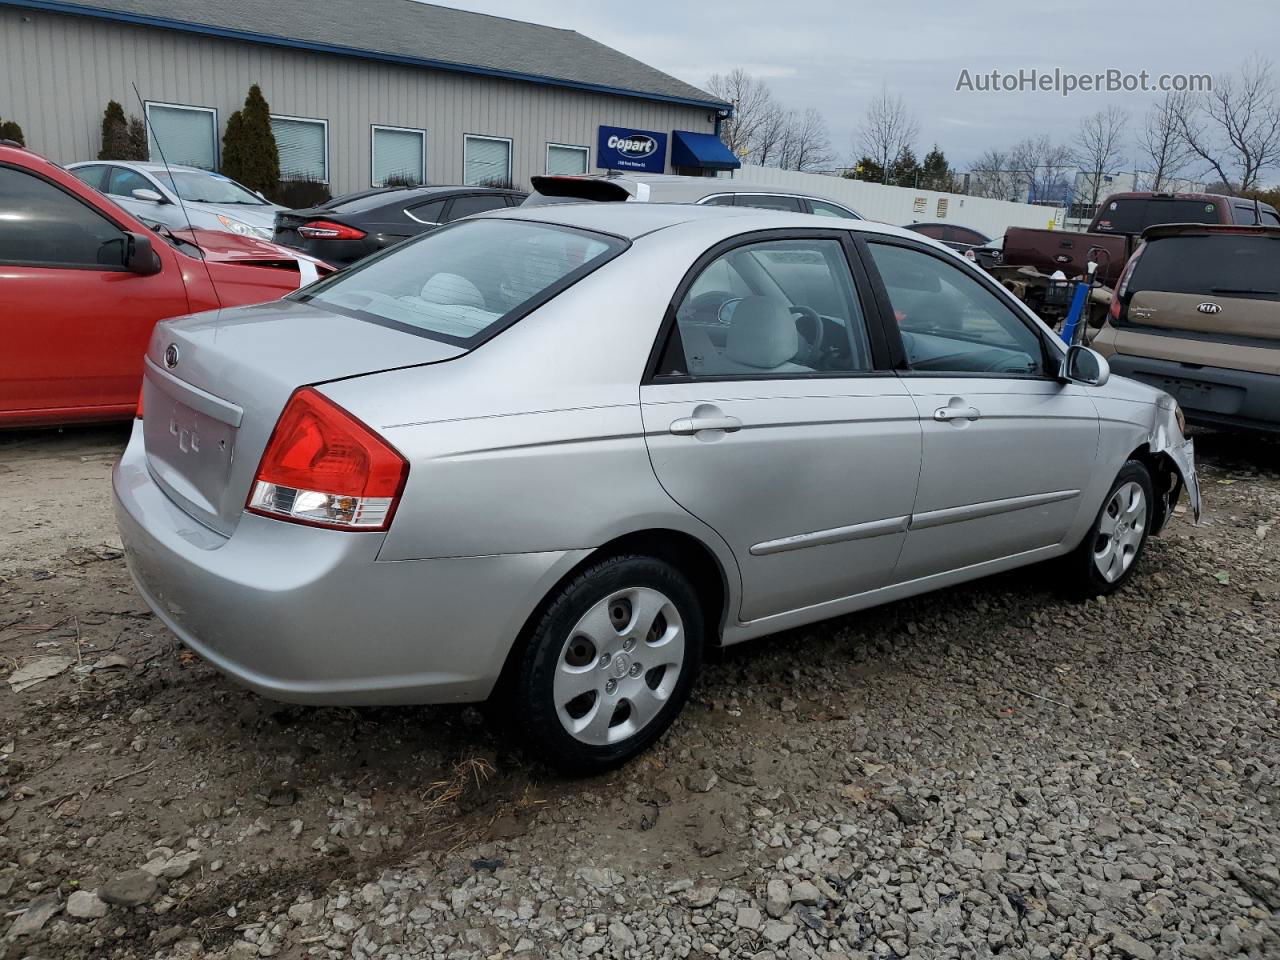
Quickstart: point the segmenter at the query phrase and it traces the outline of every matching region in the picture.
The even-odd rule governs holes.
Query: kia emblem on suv
[[[1206,314],[1217,314],[1221,312],[1222,308],[1219,304],[1211,302],[1203,302],[1197,305],[1197,311]]]
[[[164,354],[164,360],[166,367],[171,369],[176,367],[179,361],[179,350],[176,344],[171,343],[167,347]]]

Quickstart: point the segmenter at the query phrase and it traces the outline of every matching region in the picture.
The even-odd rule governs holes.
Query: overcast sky
[[[1158,93],[1077,93],[1066,99],[1054,93],[956,93],[960,70],[1016,72],[1020,67],[1091,73],[1113,68],[1134,72],[1227,74],[1250,52],[1267,50],[1280,32],[1280,4],[1272,0],[1233,0],[1215,5],[1149,0],[1057,3],[968,0],[923,3],[751,0],[712,3],[683,0],[653,0],[625,6],[615,0],[438,0],[447,5],[573,29],[700,87],[711,74],[740,66],[769,81],[777,97],[791,107],[817,107],[827,120],[833,147],[843,162],[853,150],[851,140],[869,102],[883,83],[906,100],[920,122],[922,152],[938,141],[955,167],[963,169],[989,146],[1004,147],[1027,135],[1047,133],[1068,142],[1081,117],[1113,104],[1131,110],[1136,124]]]

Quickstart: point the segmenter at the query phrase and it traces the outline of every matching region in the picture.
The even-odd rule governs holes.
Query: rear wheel
[[[691,584],[677,568],[651,557],[627,556],[607,559],[591,566],[558,590],[531,635],[514,688],[514,719],[534,746],[548,761],[569,772],[590,773],[621,764],[653,743],[675,719],[686,701],[702,660],[703,628],[701,608]]]
[[[1119,588],[1131,575],[1143,551],[1152,523],[1154,499],[1153,485],[1149,471],[1141,462],[1130,460],[1122,468],[1113,484],[1093,525],[1081,544],[1067,559],[1068,588],[1074,593],[1087,597],[1108,594]]]

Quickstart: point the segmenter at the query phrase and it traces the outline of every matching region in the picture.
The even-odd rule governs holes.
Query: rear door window
[[[676,310],[676,335],[669,339],[659,363],[659,376],[722,377],[787,377],[870,371],[872,364],[865,320],[841,242],[830,238],[798,238],[751,243],[730,250],[708,263],[689,288]]]
[[[458,220],[469,215],[507,207],[505,195],[499,194],[486,194],[455,197],[447,214],[448,221]]]
[[[442,222],[447,200],[436,200],[408,208],[406,212],[413,219],[423,223],[434,224]]]
[[[734,205],[734,197],[730,194],[726,194],[708,198],[700,202],[705,205]]]
[[[1135,267],[1127,289],[1133,292],[1148,291],[1248,299],[1280,300],[1280,237],[1223,233],[1204,236],[1178,236],[1149,241]]]
[[[88,185],[100,191],[105,192],[106,179],[110,168],[101,164],[97,164],[68,171]]]
[[[350,316],[462,346],[473,346],[492,336],[626,248],[625,240],[572,228],[512,220],[480,219],[465,221],[428,232],[382,256],[359,263],[293,295],[298,300]]]
[[[848,219],[862,219],[853,212],[836,204],[816,199],[810,199],[808,203],[814,215]]]
[[[737,194],[735,205],[794,212],[802,212],[801,200],[794,196]]]

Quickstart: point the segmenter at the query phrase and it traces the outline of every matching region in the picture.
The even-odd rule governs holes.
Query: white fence
[[[997,239],[1010,227],[1048,228],[1054,220],[1055,208],[948,193],[891,186],[824,175],[804,173],[743,164],[734,179],[830,198],[852,208],[868,219],[899,225],[925,221],[947,223],[970,227]]]

